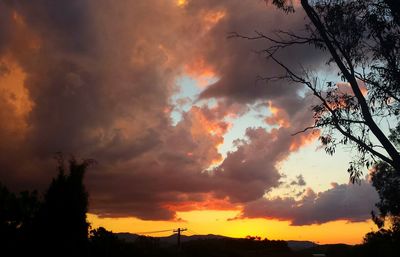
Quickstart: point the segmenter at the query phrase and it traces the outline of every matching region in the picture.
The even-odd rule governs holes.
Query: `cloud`
[[[303,111],[308,104],[298,92],[302,89],[285,83],[255,84],[256,76],[277,69],[251,50],[264,47],[265,42],[251,42],[243,40],[229,40],[225,38],[231,30],[245,33],[257,29],[269,32],[279,26],[296,29],[304,19],[300,12],[292,16],[287,16],[256,1],[187,1],[180,6],[174,1],[139,0],[123,1],[64,1],[41,0],[33,2],[17,1],[1,1],[0,6],[0,140],[0,180],[13,189],[44,188],[57,171],[50,157],[58,151],[96,159],[99,164],[88,172],[85,182],[90,192],[90,212],[112,217],[133,216],[145,219],[173,219],[177,210],[196,208],[232,208],[261,199],[266,192],[279,185],[281,176],[275,166],[316,136],[308,133],[296,138],[290,135],[309,125],[312,120],[311,113]],[[223,161],[218,149],[231,125],[227,118],[234,118],[244,114],[257,104],[273,107],[279,110],[269,121],[272,129],[248,128],[245,137],[236,141],[236,147]],[[169,112],[177,107],[171,103],[171,97],[179,90],[175,80],[186,74],[200,80],[214,75],[219,81],[204,87],[198,101],[216,99],[217,105],[213,107],[198,104],[183,113],[181,120],[174,126]],[[317,57],[304,50],[295,49],[282,57],[288,62],[293,59],[306,60],[316,64]],[[282,119],[291,123],[279,124]]]
[[[277,29],[296,31],[301,29],[304,25],[304,14],[301,9],[292,15],[282,16],[282,12],[278,11],[273,7],[265,7],[262,3],[256,4],[245,1],[227,1],[219,5],[210,1],[201,1],[201,3],[215,9],[222,8],[227,12],[223,20],[210,33],[212,38],[216,40],[210,44],[206,54],[206,61],[213,64],[216,68],[216,73],[220,75],[220,80],[205,89],[201,94],[201,98],[218,97],[226,97],[242,102],[253,102],[262,99],[270,99],[282,103],[286,108],[290,108],[286,101],[302,90],[302,86],[289,86],[287,82],[269,82],[257,81],[257,77],[262,76],[280,75],[285,72],[272,62],[267,61],[262,54],[257,53],[268,47],[270,42],[263,40],[227,39],[219,35],[234,32],[246,35],[254,35],[255,30],[269,34]],[[287,49],[278,55],[279,59],[290,67],[296,72],[301,72],[298,63],[306,63],[311,66],[318,66],[322,63],[321,58],[323,54],[310,47],[301,46]],[[195,1],[197,9],[200,1]]]
[[[376,209],[375,204],[380,199],[376,191],[369,182],[362,180],[360,185],[356,184],[342,184],[332,183],[332,188],[316,194],[312,189],[308,189],[301,199],[297,200],[291,197],[283,198],[278,197],[271,199],[263,198],[249,203],[245,205],[241,218],[264,218],[290,221],[292,225],[298,226],[324,223],[337,220],[346,220],[352,222],[364,221],[370,218],[370,214],[372,210]]]
[[[294,181],[290,182],[290,185],[295,186],[295,185],[300,186],[304,186],[306,185],[306,181],[305,181],[303,176],[301,174],[297,176],[296,175],[296,180],[292,180]]]

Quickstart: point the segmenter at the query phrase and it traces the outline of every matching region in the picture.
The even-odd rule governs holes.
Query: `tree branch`
[[[307,15],[318,31],[334,60],[343,74],[347,81],[349,82],[355,96],[358,100],[359,106],[360,104],[362,114],[365,120],[367,125],[385,149],[391,158],[392,159],[391,164],[399,173],[400,171],[400,155],[396,149],[390,141],[382,131],[377,125],[373,119],[366,101],[358,85],[353,72],[349,72],[344,64],[341,59],[326,33],[325,27],[315,11],[309,4],[307,0],[301,0],[301,4]],[[385,162],[388,158],[385,157]]]

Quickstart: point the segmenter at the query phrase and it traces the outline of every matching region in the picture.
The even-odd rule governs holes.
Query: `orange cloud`
[[[16,23],[20,25],[24,25],[25,23],[22,16],[21,15],[20,16],[18,12],[14,11],[12,13],[12,20]]]
[[[188,4],[188,1],[186,0],[176,0],[176,2],[177,6],[182,7],[183,7]]]
[[[336,84],[336,85],[338,89],[341,93],[350,95],[354,95],[353,91],[349,83],[347,82],[340,82]],[[365,83],[359,80],[357,82],[361,92],[364,96],[366,96],[368,92],[368,90],[365,85]]]
[[[184,67],[184,72],[191,77],[196,80],[199,87],[205,87],[217,79],[219,75],[217,73],[212,65],[205,60],[205,57],[197,53],[194,57],[190,59],[188,63]],[[204,36],[220,22],[226,15],[226,10],[204,10],[199,13],[199,22],[198,26],[200,30],[198,35]],[[183,5],[187,4],[187,1],[180,1]]]
[[[197,210],[240,210],[241,207],[235,204],[230,203],[229,199],[226,198],[222,199],[217,199],[213,197],[211,193],[198,194],[198,199],[192,199],[193,197],[186,194],[181,194],[180,197],[185,201],[177,203],[169,203],[165,205],[165,208],[177,212],[183,212]]]
[[[185,74],[189,75],[192,78],[196,80],[199,87],[205,87],[209,85],[211,81],[217,78],[217,75],[212,66],[207,63],[206,62],[203,57],[197,57],[192,61],[188,64],[185,65],[184,70]]]
[[[340,109],[348,107],[348,102],[349,97],[353,97],[354,93],[349,83],[347,82],[340,82],[336,84],[337,89],[338,90],[334,92],[337,97],[336,101],[331,103],[328,103],[331,109]],[[357,81],[360,90],[364,97],[367,96],[368,90],[365,85],[365,83],[359,80]]]
[[[4,71],[0,75],[0,99],[8,108],[10,110],[5,113],[7,120],[2,122],[2,127],[9,131],[11,133],[20,136],[25,133],[28,128],[27,117],[34,105],[31,99],[28,91],[25,87],[24,83],[26,75],[19,65],[10,57],[7,56],[0,59],[0,68]]]
[[[12,33],[14,33],[13,37],[14,41],[13,43],[13,47],[19,47],[19,48],[24,50],[25,51],[26,49],[35,51],[39,50],[41,46],[41,42],[39,37],[30,29],[28,25],[25,21],[24,17],[20,15],[17,11],[13,11],[12,14],[12,20],[15,24],[15,26],[16,30]]]
[[[195,137],[201,134],[205,131],[210,135],[214,136],[218,138],[217,141],[221,143],[223,143],[223,139],[222,137],[229,129],[232,125],[231,123],[225,121],[208,119],[201,108],[195,106],[190,110],[193,114],[193,118],[192,122],[194,122],[192,129],[192,136]]]
[[[214,146],[212,150],[218,152],[218,148],[223,144],[224,140],[224,136],[233,125],[229,122],[225,121],[212,117],[206,112],[209,111],[213,112],[213,109],[203,108],[205,109],[195,106],[193,106],[190,112],[192,116],[191,123],[192,123],[191,130],[191,135],[194,140],[206,140]],[[220,163],[223,159],[222,155],[218,153],[217,155],[213,154],[214,158],[210,162],[210,166],[215,165]],[[190,157],[196,158],[196,155],[190,152],[186,155]],[[214,111],[218,111],[215,108]]]
[[[223,10],[210,10],[205,13],[203,17],[206,29],[206,30],[210,30],[211,29],[226,16],[226,12]]]
[[[292,151],[296,151],[300,149],[300,148],[309,144],[315,141],[320,136],[320,132],[321,131],[317,130],[312,132],[307,133],[307,132],[299,134],[295,136],[293,136],[293,140],[290,146],[289,150]]]
[[[286,127],[284,128],[290,127],[290,123],[288,115],[285,110],[277,107],[273,105],[271,101],[268,101],[268,106],[270,111],[272,115],[266,118],[265,121],[268,125],[277,125],[280,127]]]

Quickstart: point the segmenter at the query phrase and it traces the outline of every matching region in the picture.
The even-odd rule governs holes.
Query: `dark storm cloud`
[[[257,29],[268,32],[280,25],[296,29],[303,20],[301,12],[290,17],[269,8],[261,1],[189,1],[185,7],[178,7],[174,1],[150,1],[146,0],[124,1],[44,1],[9,1],[0,3],[0,61],[2,73],[0,87],[0,166],[0,180],[13,189],[44,188],[56,171],[50,156],[58,151],[96,159],[99,164],[88,171],[85,182],[90,192],[90,212],[109,217],[134,216],[144,219],[174,219],[175,207],[187,203],[199,203],[217,201],[238,204],[257,201],[267,192],[280,184],[281,175],[276,168],[276,164],[286,159],[291,152],[297,150],[316,135],[306,134],[292,138],[291,133],[298,131],[311,123],[311,114],[302,110],[308,106],[293,86],[279,83],[266,86],[254,83],[256,76],[275,71],[276,67],[266,63],[262,57],[251,53],[251,49],[259,49],[264,43],[225,39],[230,31],[247,33]],[[201,93],[202,98],[217,98],[217,107],[192,107],[176,125],[172,125],[170,110],[174,109],[170,97],[177,92],[176,79],[185,72],[185,67],[189,67],[197,73],[211,68],[220,79]],[[253,103],[267,107],[268,103],[277,110],[267,121],[276,125],[283,122],[281,127],[272,129],[248,128],[245,138],[236,141],[236,149],[228,154],[224,161],[217,149],[230,125],[224,118],[230,115],[243,115]],[[295,48],[284,60],[308,60],[315,64],[315,56]],[[217,166],[207,171],[212,163]]]
[[[281,220],[286,220],[290,221],[292,225],[301,226],[301,225],[320,224],[337,220],[346,220],[354,222],[360,221],[364,221],[370,218],[371,211],[376,209],[374,204],[380,199],[376,191],[369,182],[363,180],[360,185],[354,184],[332,184],[333,188],[327,190],[319,193],[314,193],[310,188],[300,200],[289,197],[289,198],[259,199],[246,205],[243,211],[243,217],[260,218],[269,218]]]
[[[271,61],[267,61],[262,54],[262,50],[268,48],[272,44],[266,40],[250,40],[235,38],[228,39],[220,36],[235,32],[247,36],[256,36],[256,31],[269,35],[277,30],[302,31],[305,22],[304,15],[301,9],[291,15],[285,15],[271,6],[266,7],[259,3],[255,4],[250,1],[226,1],[223,5],[210,1],[195,2],[193,9],[199,8],[198,4],[208,6],[217,10],[221,8],[227,11],[226,18],[211,31],[216,42],[211,43],[207,56],[208,60],[213,63],[221,75],[221,79],[202,92],[201,97],[205,98],[212,97],[227,97],[242,102],[252,102],[262,99],[273,99],[277,102],[284,102],[287,108],[293,107],[286,101],[303,87],[286,85],[281,82],[277,83],[257,81],[258,76],[265,77],[284,74],[283,70]],[[295,46],[291,48],[287,48],[278,55],[279,60],[294,70],[300,72],[300,64],[316,67],[322,63],[321,53],[309,46]]]

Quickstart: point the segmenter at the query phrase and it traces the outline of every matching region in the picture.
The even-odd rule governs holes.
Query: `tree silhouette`
[[[378,253],[382,256],[392,256],[400,251],[400,190],[399,192],[400,184],[400,174],[394,170],[391,166],[383,162],[379,162],[375,166],[371,176],[372,183],[379,195],[380,201],[375,205],[378,207],[379,213],[372,212],[372,218],[379,229],[377,232],[371,232],[365,235],[364,242],[370,250]],[[400,124],[391,132],[391,139],[399,148],[400,144]]]
[[[263,78],[268,82],[272,80],[281,79],[305,85],[320,102],[313,107],[314,125],[303,130],[323,130],[320,139],[328,154],[334,154],[338,145],[351,145],[357,157],[350,163],[348,171],[353,182],[360,177],[362,167],[369,167],[378,160],[385,162],[395,170],[400,173],[400,156],[399,152],[380,125],[381,120],[392,122],[400,113],[400,39],[399,6],[398,1],[388,0],[317,0],[313,1],[301,0],[301,7],[307,15],[309,21],[304,30],[298,34],[288,31],[277,31],[277,37],[272,37],[259,32],[254,36],[245,36],[235,33],[230,36],[244,38],[252,40],[265,40],[269,42],[270,46],[263,50],[267,58],[273,61],[283,69],[283,74]],[[298,72],[279,60],[279,52],[294,45],[313,45],[318,51],[322,50],[329,54],[327,65],[334,65],[338,72],[338,79],[348,90],[341,90],[336,82],[320,79],[311,72],[301,67],[302,71]],[[272,0],[273,4],[287,12],[295,11],[292,0]]]
[[[87,256],[88,230],[89,225],[86,219],[86,213],[88,209],[88,195],[83,184],[83,180],[86,169],[93,161],[91,160],[85,160],[78,162],[75,158],[71,157],[69,161],[69,174],[65,174],[64,162],[63,155],[57,156],[59,174],[51,183],[45,195],[43,204],[39,214],[36,228],[39,233],[37,244],[37,249],[42,253],[48,255],[56,254],[59,256]]]
[[[96,256],[113,256],[113,252],[115,255],[115,251],[117,247],[118,241],[119,243],[117,236],[110,231],[106,230],[103,226],[98,228],[90,231],[91,251],[91,255]]]
[[[40,207],[38,196],[36,191],[32,192],[25,191],[17,195],[11,192],[4,186],[0,182],[0,233],[1,251],[7,255],[22,253],[24,249],[20,245],[29,245],[31,242],[31,236],[33,232],[34,219],[36,216]]]

